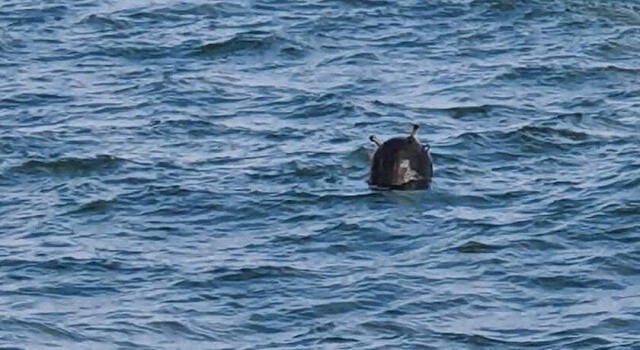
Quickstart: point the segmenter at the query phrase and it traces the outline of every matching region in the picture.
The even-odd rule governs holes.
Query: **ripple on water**
[[[14,173],[21,175],[28,176],[46,175],[75,177],[76,176],[83,176],[107,170],[115,169],[126,160],[109,155],[99,155],[93,158],[88,158],[66,157],[50,161],[42,160],[28,160],[21,164],[10,169]]]

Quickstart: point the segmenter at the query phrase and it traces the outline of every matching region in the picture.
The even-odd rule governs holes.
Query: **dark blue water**
[[[640,3],[632,1],[578,0],[431,0],[427,1],[343,0],[271,1],[1,0],[0,13],[0,348],[34,349],[640,349]],[[420,139],[431,144],[436,172],[431,190],[407,193],[371,191],[366,184],[370,133],[383,138],[407,134],[413,121],[421,124]]]

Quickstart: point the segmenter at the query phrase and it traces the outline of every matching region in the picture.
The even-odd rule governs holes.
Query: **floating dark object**
[[[409,137],[400,137],[392,138],[382,143],[374,135],[370,135],[370,139],[377,147],[371,159],[371,165],[369,178],[368,182],[370,186],[383,189],[406,190],[414,190],[427,188],[431,181],[433,169],[431,157],[429,153],[429,146],[421,144],[416,137],[419,126],[415,123]]]

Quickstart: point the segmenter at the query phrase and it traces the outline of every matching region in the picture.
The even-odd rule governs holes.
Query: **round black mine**
[[[377,148],[371,159],[369,180],[368,181],[369,185],[375,188],[383,189],[404,190],[415,190],[428,188],[431,181],[433,170],[432,162],[428,147],[421,144],[416,137],[418,126],[414,125],[412,132],[408,137],[394,137],[381,144],[375,136],[371,136],[370,140],[376,144]]]

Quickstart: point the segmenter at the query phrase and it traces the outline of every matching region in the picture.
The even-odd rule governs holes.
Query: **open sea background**
[[[159,1],[137,0],[1,0],[0,13],[0,349],[640,349],[640,1],[572,0],[307,0]],[[436,172],[431,190],[405,193],[371,191],[366,182],[371,133],[383,139],[408,133],[412,122],[421,123],[420,138],[431,145]]]

